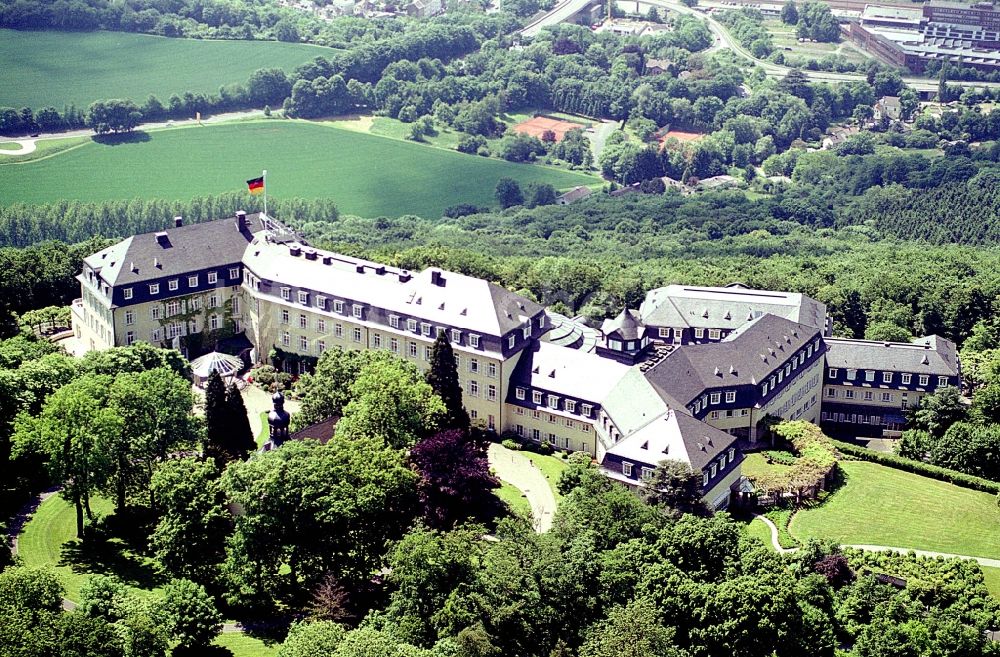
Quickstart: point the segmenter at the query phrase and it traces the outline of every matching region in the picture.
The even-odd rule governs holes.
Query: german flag
[[[260,194],[264,192],[264,177],[259,177],[252,179],[246,181],[250,194],[253,195]]]

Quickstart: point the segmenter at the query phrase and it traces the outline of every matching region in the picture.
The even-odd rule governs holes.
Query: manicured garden
[[[343,213],[367,216],[414,214],[438,218],[446,207],[464,202],[493,207],[497,179],[510,176],[522,185],[548,182],[558,189],[597,182],[594,176],[551,168],[489,159],[313,123],[276,120],[189,127],[141,133],[107,143],[93,142],[47,159],[14,165],[0,163],[0,203],[45,203],[67,198],[89,201],[136,198],[188,199],[195,196],[245,190],[244,180],[268,169],[268,195],[286,198],[334,198]]]
[[[318,56],[329,56],[334,50],[312,45],[257,41],[219,41],[171,38],[123,32],[85,32],[21,31],[1,29],[0,38],[0,106],[41,108],[50,105],[60,111],[71,102],[84,111],[96,99],[129,98],[141,104],[152,93],[165,104],[171,94],[183,95],[185,91],[216,94],[221,85],[244,82],[256,69],[276,67],[288,71]]]
[[[839,464],[846,482],[819,505],[801,510],[792,517],[789,527],[790,533],[799,540],[811,537],[831,539],[843,544],[859,544],[882,545],[1000,559],[1000,513],[995,496],[868,462],[846,461]]]

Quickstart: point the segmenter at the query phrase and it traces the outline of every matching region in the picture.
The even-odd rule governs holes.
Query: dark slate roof
[[[645,376],[661,395],[667,395],[686,405],[702,394],[706,389],[759,384],[801,348],[818,335],[820,330],[773,315],[766,314],[735,331],[722,342],[697,345],[682,345],[659,363],[645,372]]]
[[[959,363],[954,342],[938,336],[929,336],[915,339],[909,343],[885,342],[832,338],[827,339],[827,350],[826,359],[828,367],[834,368],[879,370],[948,376],[955,376],[959,374]]]
[[[696,419],[681,409],[670,409],[609,448],[607,453],[625,460],[643,463],[654,466],[664,459],[676,459],[688,462],[696,470],[702,470],[723,452],[737,443],[738,438]]]
[[[184,225],[131,237],[86,258],[86,264],[98,271],[103,281],[111,285],[126,285],[194,272],[241,261],[247,246],[253,238],[253,232],[262,230],[259,214],[247,214],[248,228],[239,231],[235,217],[197,224]]]
[[[642,324],[637,311],[634,310],[624,309],[615,319],[605,320],[602,325],[601,330],[604,335],[610,337],[616,335],[623,340],[636,340],[645,334],[645,328]]]
[[[545,310],[544,306],[493,283],[482,281],[488,288],[497,317],[499,328],[499,336],[522,326],[525,318],[532,318]],[[473,281],[479,280],[468,276]]]
[[[290,440],[305,440],[309,439],[316,440],[324,444],[330,441],[333,437],[336,426],[341,418],[340,416],[334,416],[327,419],[303,428],[291,434]]]

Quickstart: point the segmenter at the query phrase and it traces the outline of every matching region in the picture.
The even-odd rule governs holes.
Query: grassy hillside
[[[847,481],[820,506],[800,511],[793,516],[788,530],[799,539],[811,537],[832,539],[843,544],[882,545],[1000,559],[1000,513],[994,496],[868,462],[841,462]]]
[[[342,212],[364,216],[413,214],[438,218],[444,208],[461,202],[493,206],[496,181],[506,175],[522,183],[549,182],[558,189],[597,182],[592,176],[531,165],[517,164],[309,123],[275,120],[174,129],[136,135],[133,141],[111,145],[93,142],[39,161],[5,164],[0,159],[0,203],[46,203],[68,198],[84,201],[142,198],[185,199],[200,195],[246,190],[244,181],[268,169],[268,196],[334,198]]]
[[[320,55],[329,56],[333,50],[316,46],[275,42],[193,40],[114,32],[80,32],[19,31],[0,29],[0,106],[40,108],[51,105],[61,111],[64,105],[72,102],[84,109],[95,100],[111,98],[130,98],[140,103],[152,92],[165,103],[171,94],[182,95],[185,91],[216,93],[221,85],[245,81],[254,70],[266,67],[277,67],[289,70]]]

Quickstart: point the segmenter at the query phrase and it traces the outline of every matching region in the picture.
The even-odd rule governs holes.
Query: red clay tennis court
[[[586,125],[551,118],[542,116],[536,116],[513,127],[514,131],[519,133],[531,135],[541,139],[543,133],[550,130],[555,134],[555,141],[561,141],[567,132],[574,129],[583,129],[587,127]]]

